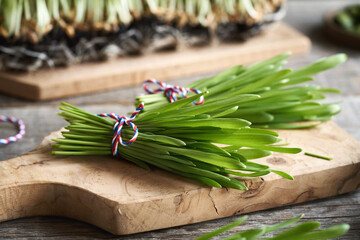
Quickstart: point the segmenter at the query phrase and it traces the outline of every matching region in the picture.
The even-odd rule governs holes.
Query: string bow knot
[[[124,146],[127,146],[131,144],[136,141],[138,134],[138,130],[137,126],[133,123],[133,121],[141,110],[143,110],[145,104],[141,103],[132,114],[129,118],[125,116],[121,116],[117,114],[113,113],[108,113],[98,114],[98,116],[105,117],[109,117],[115,119],[116,121],[114,125],[113,131],[112,148],[112,152],[113,156],[117,157],[118,155],[118,145],[119,143]],[[124,141],[121,136],[123,125],[125,124],[129,126],[133,129],[134,133],[132,138],[128,141]]]
[[[159,92],[164,92],[164,93],[171,103],[176,101],[177,99],[177,94],[179,94],[184,98],[188,98],[187,94],[190,92],[195,92],[193,93],[198,94],[202,92],[197,89],[193,88],[186,88],[176,85],[167,84],[163,82],[159,81],[155,79],[149,79],[145,81],[144,80],[143,87],[144,89],[147,93],[152,94]],[[149,89],[147,85],[149,84],[147,83],[151,83],[159,85],[160,87],[156,89],[152,90]],[[201,96],[198,102],[194,101],[193,104],[198,105],[202,104],[204,102],[204,98],[205,97]]]

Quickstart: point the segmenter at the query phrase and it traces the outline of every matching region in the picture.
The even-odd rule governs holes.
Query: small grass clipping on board
[[[230,99],[225,99],[204,105],[194,105],[190,103],[209,93],[205,92],[157,107],[153,106],[146,112],[140,112],[133,121],[138,130],[137,140],[127,146],[118,145],[117,150],[120,158],[131,162],[143,168],[148,169],[152,166],[189,178],[199,181],[207,185],[219,188],[226,187],[242,190],[248,190],[239,178],[246,177],[256,177],[274,173],[291,180],[292,176],[284,172],[271,169],[266,165],[256,163],[250,160],[268,156],[273,152],[278,152],[294,154],[302,151],[298,148],[271,146],[281,141],[276,132],[264,129],[250,128],[251,122],[238,118],[222,118],[219,113],[233,108],[240,102],[258,98],[258,95],[250,94],[243,94],[238,96],[235,102]],[[62,103],[60,116],[70,123],[62,133],[64,138],[55,139],[53,155],[111,155],[113,134],[115,121],[92,114],[66,103]],[[122,139],[130,139],[135,131],[127,125],[122,130]],[[226,147],[220,147],[212,143],[226,144]]]
[[[303,153],[308,156],[309,156],[321,159],[328,160],[329,161],[333,159],[330,157],[320,155],[312,153],[307,152]]]
[[[332,239],[339,237],[345,234],[351,227],[347,224],[341,224],[329,227],[324,229],[318,230],[321,225],[320,223],[315,221],[299,223],[295,224],[305,215],[301,215],[288,220],[287,220],[275,225],[262,227],[238,232],[221,239],[232,240],[255,240],[259,239],[268,240],[309,240]],[[197,238],[196,240],[206,240],[210,239],[238,226],[243,223],[247,220],[248,216],[243,216],[237,220],[225,226],[203,235]],[[265,237],[269,233],[273,233],[273,237]]]

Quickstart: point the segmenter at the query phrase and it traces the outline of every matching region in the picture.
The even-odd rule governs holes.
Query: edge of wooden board
[[[246,64],[267,59],[283,52],[290,51],[295,55],[306,54],[311,46],[311,42],[306,36],[284,23],[278,22],[263,33],[243,43],[221,43],[214,41],[210,46],[202,48],[187,48],[183,46],[173,52],[151,53],[133,57],[125,57],[98,63],[89,63],[79,64],[66,68],[46,69],[31,73],[0,73],[0,91],[15,96],[31,100],[46,100],[88,93],[141,84],[146,78],[155,77],[160,81],[213,71],[218,71],[237,64]]]
[[[261,210],[323,198],[355,190],[360,187],[360,143],[331,121],[312,129],[304,130],[279,131],[281,138],[303,148],[304,150],[332,156],[334,160],[328,161],[299,154],[292,155],[278,153],[258,161],[269,165],[274,169],[286,171],[294,176],[294,181],[284,179],[275,174],[244,181],[250,190],[245,191],[223,188],[224,189],[209,188],[190,180],[156,169],[148,171],[123,161],[116,161],[110,157],[88,156],[83,157],[65,156],[50,157],[51,139],[61,136],[59,131],[48,136],[37,149],[23,156],[0,162],[0,222],[23,217],[46,215],[64,216],[90,223],[114,234],[124,235],[183,225]]]

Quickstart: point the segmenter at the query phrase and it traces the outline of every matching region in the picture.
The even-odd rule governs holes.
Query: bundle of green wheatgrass
[[[235,41],[244,40],[256,34],[268,23],[280,19],[284,14],[284,9],[285,0],[229,0],[225,1],[211,0],[0,0],[0,69],[31,71],[46,67],[63,66],[79,62],[102,61],[110,57],[139,54],[146,51],[174,50],[181,41],[190,46],[202,46],[210,44],[213,34],[223,41]]]
[[[117,145],[119,157],[147,169],[154,166],[173,173],[199,181],[213,187],[228,187],[243,190],[248,189],[240,180],[245,177],[256,177],[274,173],[288,179],[294,179],[289,174],[273,169],[268,166],[256,163],[251,160],[268,156],[273,152],[278,152],[294,154],[301,152],[299,148],[284,147],[276,132],[261,128],[297,128],[312,127],[319,123],[328,120],[340,110],[336,103],[323,104],[316,101],[325,97],[322,93],[338,91],[313,85],[295,85],[311,80],[311,75],[336,66],[344,61],[346,57],[342,54],[323,59],[309,66],[294,71],[281,69],[288,54],[283,54],[248,67],[237,66],[229,69],[213,77],[193,82],[191,86],[199,88],[204,92],[170,103],[160,94],[142,96],[137,99],[145,102],[145,107],[131,122],[137,126],[138,135],[136,141],[127,146]],[[92,114],[63,102],[61,116],[70,123],[62,134],[65,138],[55,139],[53,154],[76,155],[111,155],[115,121]],[[134,129],[124,125],[121,138],[128,140],[134,135]],[[206,97],[204,104],[195,105],[191,103],[202,96]],[[299,121],[313,121],[306,124],[298,124]]]
[[[325,93],[341,93],[338,89],[322,87],[314,84],[306,84],[313,81],[313,76],[318,73],[335,67],[344,62],[347,57],[345,54],[338,54],[325,58],[321,59],[314,63],[299,69],[283,69],[287,59],[291,53],[283,53],[267,60],[253,64],[247,67],[240,65],[228,69],[212,77],[201,79],[190,83],[187,87],[209,92],[206,96],[205,106],[217,102],[221,102],[223,98],[234,102],[235,106],[222,115],[223,118],[227,118],[244,119],[251,122],[251,127],[278,129],[292,129],[313,127],[325,121],[329,120],[335,115],[340,112],[340,106],[336,103],[325,103],[320,101],[326,98]],[[157,94],[145,95],[137,97],[137,102],[144,102],[145,105],[144,112],[167,105],[168,100],[164,94],[158,93]],[[237,103],[237,98],[245,94],[250,94],[258,96],[258,98],[249,98]],[[192,108],[189,104],[186,108]]]

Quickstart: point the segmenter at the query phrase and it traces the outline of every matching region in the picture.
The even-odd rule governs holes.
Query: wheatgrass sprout
[[[226,1],[196,0],[127,0],[2,0],[0,3],[0,35],[6,38],[19,35],[22,27],[22,37],[27,37],[28,34],[38,34],[39,38],[29,40],[38,42],[42,36],[51,31],[57,21],[61,21],[60,26],[65,27],[65,25],[75,25],[81,30],[95,28],[107,29],[107,24],[118,25],[126,25],[132,22],[142,14],[146,15],[153,14],[160,16],[166,15],[168,21],[174,21],[181,26],[187,24],[207,26],[219,21],[223,21],[225,17],[229,21],[238,20],[240,19],[249,22],[248,17],[250,17],[251,23],[265,20],[260,17],[273,12],[283,4],[284,0],[271,1],[267,0],[230,0]]]
[[[221,108],[210,112],[211,115],[224,118],[235,118],[244,119],[252,122],[251,127],[278,129],[284,129],[307,128],[315,126],[320,123],[329,120],[336,114],[340,112],[340,108],[337,103],[320,103],[319,100],[325,99],[325,93],[339,93],[338,89],[326,88],[315,85],[304,85],[302,84],[313,80],[313,75],[318,73],[335,67],[342,63],[346,60],[346,54],[339,54],[324,58],[308,66],[294,70],[282,68],[286,63],[286,59],[290,54],[284,53],[267,60],[253,64],[247,67],[240,66],[235,66],[224,71],[215,76],[198,80],[184,87],[199,89],[201,91],[210,91],[205,97],[203,108],[218,102],[231,101],[235,103],[233,108]],[[162,94],[156,94],[146,95],[137,97],[137,101],[145,103],[145,112],[152,109],[168,104],[167,98]],[[256,94],[259,98],[246,98],[245,100],[240,97],[245,94]],[[191,108],[189,105],[184,108]]]
[[[257,34],[263,30],[267,24],[281,19],[285,16],[286,8],[285,9],[286,0],[228,0],[225,1],[221,0],[214,0],[213,9],[216,25],[215,32],[216,36],[222,41],[229,42],[243,41]]]
[[[280,141],[277,133],[267,130],[249,128],[251,123],[243,119],[215,117],[218,113],[227,109],[232,109],[239,103],[259,98],[255,94],[244,94],[237,97],[235,102],[231,100],[196,106],[190,103],[208,92],[204,92],[197,95],[158,107],[153,106],[151,110],[139,113],[133,122],[138,128],[138,138],[133,144],[126,146],[118,145],[118,152],[120,157],[146,169],[154,166],[173,173],[199,181],[213,187],[228,187],[243,190],[248,189],[241,181],[241,177],[254,177],[266,175],[272,172],[288,179],[294,179],[289,174],[271,169],[267,166],[250,161],[252,160],[270,155],[272,151],[288,153],[298,153],[302,149],[272,146]],[[70,124],[62,134],[64,138],[55,139],[53,155],[112,155],[111,144],[113,136],[114,121],[94,115],[66,103],[62,103],[60,116],[67,120]],[[123,139],[130,139],[133,133],[131,127],[125,126],[122,132]],[[220,147],[212,143],[226,144],[226,147]]]
[[[243,21],[247,23],[253,22],[252,23],[261,21],[263,16],[267,14],[275,12],[280,6],[287,1],[281,0],[274,1],[258,0],[229,0],[225,1],[221,0],[215,0],[213,5],[215,14],[219,21],[224,22],[236,22]]]
[[[7,38],[14,36],[19,38],[22,33],[22,38],[26,38],[33,43],[38,43],[43,35],[51,31],[54,26],[58,24],[65,29],[67,25],[71,26],[75,25],[81,29],[85,27],[89,29],[94,28],[106,28],[105,24],[120,25],[125,25],[130,23],[133,18],[131,11],[142,11],[143,6],[139,5],[139,1],[125,0],[36,0],[4,0],[0,2],[0,36]],[[31,37],[34,34],[39,36],[37,38]],[[36,23],[36,27],[34,29],[34,23]],[[21,34],[19,29],[23,29]]]
[[[332,239],[339,237],[343,235],[349,230],[350,226],[347,224],[341,224],[329,227],[321,230],[316,230],[322,225],[318,222],[305,222],[296,224],[304,215],[303,213],[302,215],[298,216],[275,225],[262,227],[238,232],[227,237],[222,239],[231,240],[255,240],[259,239],[268,240],[309,240]],[[203,235],[195,240],[207,240],[219,235],[233,228],[242,224],[247,220],[248,216],[243,216],[237,220],[225,226]],[[263,236],[269,233],[276,232],[274,231],[279,231],[271,237],[267,237],[263,238]],[[282,229],[287,228],[286,231]],[[294,226],[291,225],[297,224]]]

